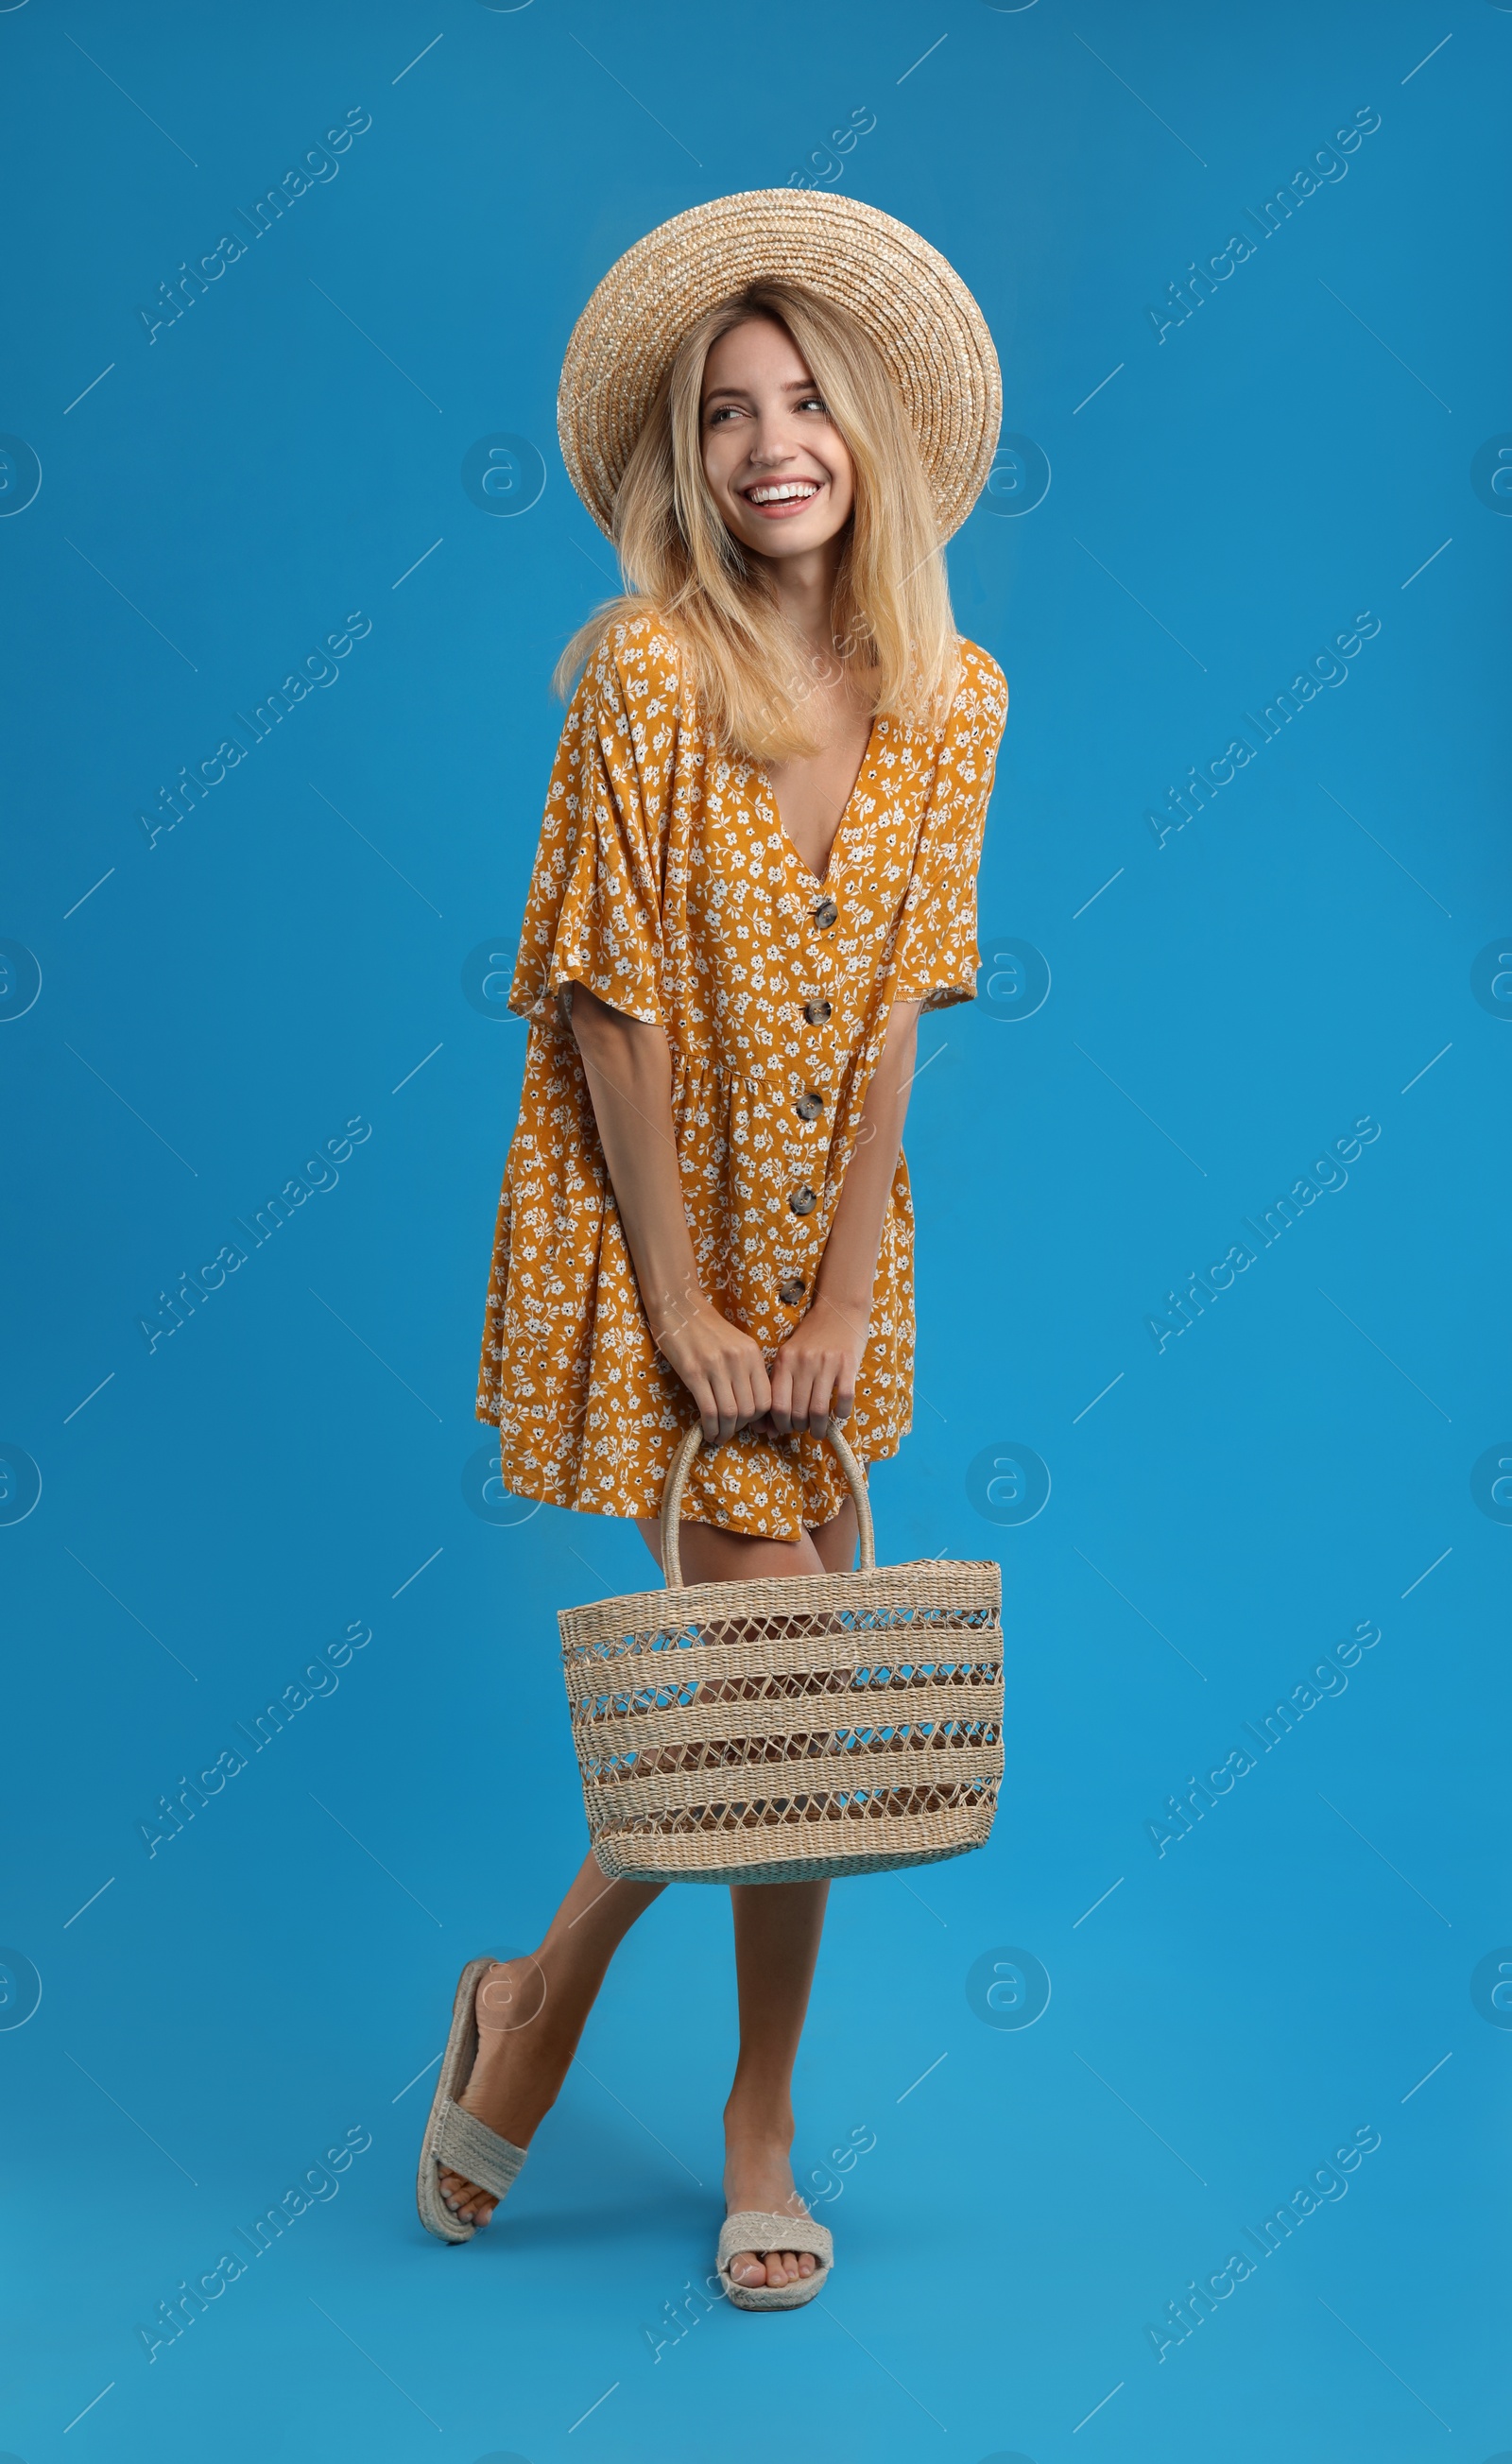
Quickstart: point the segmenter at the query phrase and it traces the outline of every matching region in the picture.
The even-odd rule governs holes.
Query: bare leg
[[[728,2211],[747,2209],[798,2215],[806,2212],[793,2183],[790,2153],[794,2131],[791,2081],[821,1941],[828,1884],[814,1882],[732,1886],[741,2045],[726,2111],[725,2192]],[[848,1499],[839,1517],[795,1543],[755,1539],[690,1523],[681,1526],[680,1546],[686,1582],[845,1571],[854,1563],[858,1525]],[[732,2278],[742,2285],[783,2284],[815,2273],[813,2254],[736,2252],[728,2264]],[[640,1529],[660,1564],[659,1533],[653,1518],[641,1519]]]
[[[732,1897],[739,2000],[740,2044],[735,2075],[725,2109],[726,2161],[724,2183],[728,2211],[748,2209],[797,2215],[808,2212],[794,2186],[789,2155],[795,2127],[790,2086],[821,1941],[829,1884],[822,1881],[732,1885]],[[738,2253],[728,2262],[732,2279],[744,2285],[781,2284],[815,2272],[814,2255],[769,2249],[765,2254]]]
[[[534,1958],[496,1964],[480,1985],[475,2007],[479,2025],[478,2057],[460,2104],[516,2145],[525,2146],[556,2099],[613,1953],[626,1931],[666,1886],[607,1881],[592,1855],[586,1857]],[[464,2221],[487,2223],[497,2201],[450,2171],[440,2175],[441,2193]]]
[[[478,2056],[460,2103],[515,2145],[525,2146],[555,2101],[619,1941],[665,1885],[607,1881],[592,1855],[586,1857],[536,1955],[494,1965],[478,1989]],[[741,2029],[740,2055],[726,2111],[727,2205],[801,2213],[788,2161],[792,2138],[791,2079],[819,1948],[828,1884],[737,1885],[732,1889]],[[848,1502],[836,1521],[796,1542],[767,1541],[690,1523],[681,1528],[684,1579],[701,1582],[841,1571],[854,1562],[855,1513]],[[742,2284],[783,2283],[814,2270],[812,2254],[736,2254],[730,2272]],[[463,2220],[486,2225],[497,2203],[492,2195],[449,2171],[439,2181],[443,2195]],[[653,1518],[641,1518],[640,1528],[660,1565],[659,1534]]]
[[[859,1529],[855,1507],[847,1496],[838,1515],[829,1523],[811,1530],[810,1535],[823,1570],[827,1573],[848,1573],[854,1569],[859,1542]]]
[[[685,1579],[690,1582],[788,1574],[844,1572],[854,1567],[859,1536],[855,1507],[847,1496],[838,1515],[829,1524],[808,1529],[802,1542],[762,1541],[686,1521],[680,1528],[680,1552]],[[637,1517],[637,1526],[660,1569],[662,1565],[659,1520],[653,1517]],[[818,1559],[817,1565],[807,1552],[810,1546]]]

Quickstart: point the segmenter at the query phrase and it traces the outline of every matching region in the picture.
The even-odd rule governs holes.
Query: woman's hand
[[[706,1445],[726,1441],[739,1425],[764,1419],[773,1397],[761,1347],[723,1316],[702,1293],[671,1309],[662,1326],[651,1325],[656,1347],[687,1387],[698,1409]]]
[[[781,1437],[804,1428],[822,1438],[831,1415],[844,1421],[853,1409],[857,1374],[868,1332],[865,1315],[827,1299],[821,1290],[804,1318],[778,1351],[770,1376],[771,1400],[765,1429]]]

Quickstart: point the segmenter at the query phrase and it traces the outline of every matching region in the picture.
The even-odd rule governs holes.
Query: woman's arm
[[[580,983],[570,987],[570,1022],[586,1074],[595,1118],[652,1340],[693,1397],[708,1444],[724,1441],[740,1424],[766,1414],[772,1397],[761,1347],[716,1311],[699,1286],[681,1189],[670,1101],[670,1055],[664,1030],[610,1008]]]
[[[771,1375],[770,1425],[780,1435],[805,1426],[822,1436],[831,1412],[844,1420],[852,1410],[858,1367],[866,1346],[883,1226],[898,1158],[914,1068],[920,1000],[896,1001],[888,1021],[883,1052],[869,1084],[857,1140],[846,1173],[808,1312],[776,1355]]]

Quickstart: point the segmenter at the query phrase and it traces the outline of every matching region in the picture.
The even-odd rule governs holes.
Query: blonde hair
[[[707,484],[702,456],[702,395],[707,358],[715,343],[741,323],[761,317],[784,329],[803,358],[854,465],[854,506],[834,586],[830,620],[836,651],[875,714],[929,728],[942,722],[957,679],[958,650],[933,503],[913,431],[880,353],[862,325],[841,307],[800,286],[775,280],[755,283],[708,313],[686,338],[660,386],[616,495],[614,536],[627,593],[601,606],[567,644],[554,679],[563,698],[613,623],[652,612],[690,657],[698,698],[715,739],[728,751],[776,760],[821,749],[807,703],[819,665],[782,612],[768,571],[727,529]]]

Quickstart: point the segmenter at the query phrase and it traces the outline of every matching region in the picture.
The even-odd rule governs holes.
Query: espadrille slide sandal
[[[473,2003],[479,1982],[494,1963],[486,1957],[468,1962],[458,1982],[450,2029],[423,2141],[417,2181],[417,2205],[422,2223],[435,2235],[454,2245],[471,2239],[478,2228],[452,2212],[442,2196],[439,2185],[440,2170],[453,2170],[501,2202],[516,2178],[528,2153],[465,2111],[454,2099],[466,2089],[479,2049]]]
[[[812,2299],[826,2282],[833,2264],[833,2243],[829,2230],[810,2217],[784,2216],[765,2211],[735,2211],[725,2219],[717,2243],[717,2267],[727,2285],[729,2298],[737,2307],[753,2310],[784,2309],[800,2306]],[[820,2262],[812,2274],[780,2286],[748,2286],[736,2284],[727,2274],[729,2260],[738,2252],[749,2251],[761,2257],[771,2250],[812,2253]]]

